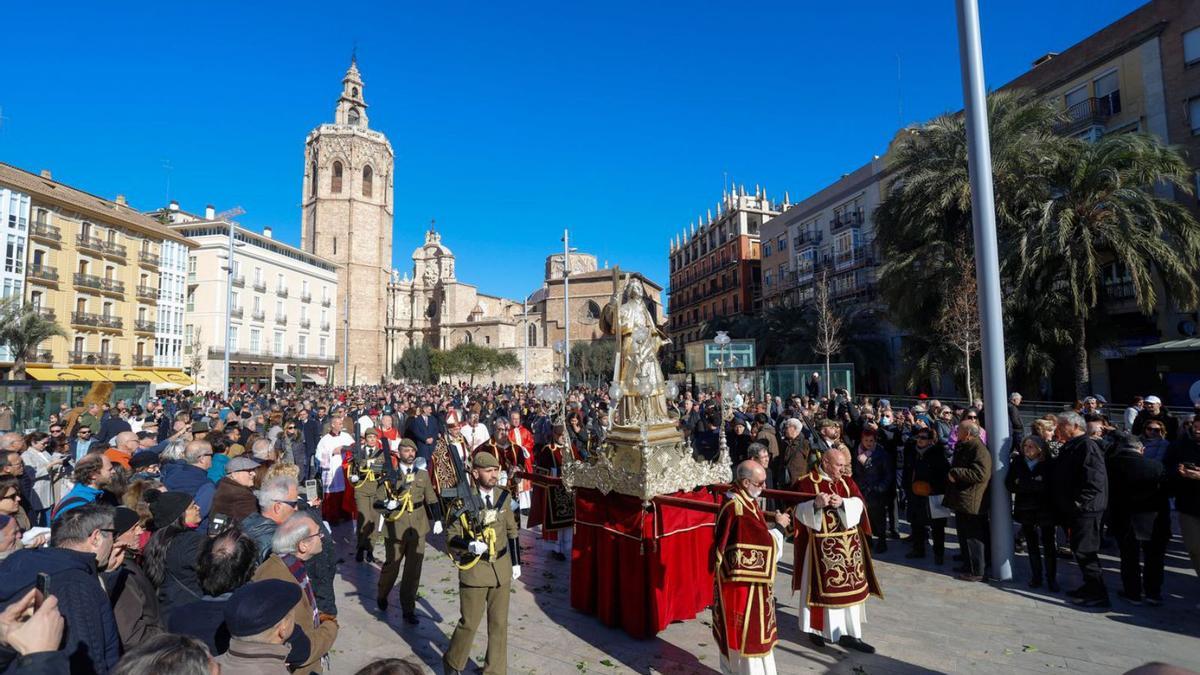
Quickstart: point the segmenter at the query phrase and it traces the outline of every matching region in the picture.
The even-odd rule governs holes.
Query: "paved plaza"
[[[790,594],[791,564],[781,565],[776,587],[779,600],[780,642],[775,651],[779,673],[824,672],[849,673],[1005,673],[1050,672],[1116,673],[1158,659],[1200,670],[1200,588],[1176,537],[1169,552],[1164,607],[1133,607],[1114,596],[1111,612],[1080,611],[1065,604],[1062,595],[1052,596],[1025,588],[1025,557],[1016,558],[1017,580],[1003,584],[969,584],[953,580],[950,557],[942,570],[934,570],[931,560],[905,561],[906,545],[894,543],[876,564],[886,598],[869,600],[866,639],[878,648],[877,655],[848,654],[835,646],[815,651],[798,629],[796,599]],[[525,674],[615,673],[719,674],[718,653],[711,634],[709,612],[670,627],[653,640],[637,641],[569,607],[569,564],[535,552],[535,533],[522,534],[523,576],[514,585],[510,611],[509,672]],[[386,622],[380,620],[374,604],[378,565],[355,564],[348,525],[335,528],[343,563],[337,585],[341,630],[333,655],[334,673],[349,673],[377,658],[416,654],[433,673],[441,673],[440,657],[458,616],[456,573],[445,555],[428,548],[418,613],[423,621],[415,627],[403,623],[394,590]],[[1064,589],[1079,585],[1075,565],[1063,560],[1059,577]],[[1115,549],[1103,550],[1109,588],[1117,588]],[[480,662],[486,642],[480,633],[473,652]]]

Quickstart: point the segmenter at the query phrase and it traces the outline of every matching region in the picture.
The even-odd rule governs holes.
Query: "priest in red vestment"
[[[518,468],[528,473],[533,473],[534,438],[530,429],[522,425],[521,413],[516,410],[511,410],[509,420],[509,438],[510,442],[520,456],[514,464]],[[531,504],[531,494],[532,486],[531,481],[523,479],[512,484],[509,489],[510,493],[516,495],[520,512],[528,517]]]
[[[767,482],[766,468],[752,460],[746,460],[736,468],[733,490],[727,494],[718,514],[714,536],[714,577],[713,632],[721,653],[721,672],[728,675],[776,675],[773,648],[778,639],[773,588],[776,566],[783,543],[782,532],[770,527],[757,501]],[[790,523],[787,514],[776,514],[772,521],[785,529]]]
[[[529,528],[541,525],[542,550],[548,550],[553,558],[564,562],[573,549],[574,500],[572,496],[562,485],[548,485],[534,484],[532,489],[531,506],[528,522]],[[538,474],[559,478],[562,472],[563,452],[567,451],[565,426],[556,423],[553,428],[553,439],[539,449],[535,457],[535,469]]]
[[[851,461],[849,450],[842,444],[838,444],[824,453],[818,467],[795,482],[791,488],[810,498],[797,504],[793,516],[795,525],[793,589],[800,592],[800,625],[816,646],[821,647],[831,640],[846,648],[873,654],[874,648],[862,640],[866,600],[871,593],[882,598],[882,592],[873,571],[868,538],[871,534],[871,525],[865,514],[865,500],[847,470]]]

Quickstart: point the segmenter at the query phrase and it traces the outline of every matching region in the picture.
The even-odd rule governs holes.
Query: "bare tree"
[[[191,375],[195,378],[203,367],[205,359],[204,346],[202,339],[202,327],[197,325],[195,328],[191,343],[191,351],[189,357],[189,364],[191,368]]]
[[[973,356],[980,351],[981,327],[977,301],[977,288],[973,260],[960,249],[954,256],[954,264],[959,271],[953,287],[949,289],[934,327],[940,337],[962,353],[967,399],[974,400],[972,369]]]
[[[819,281],[815,286],[815,294],[813,307],[816,314],[817,327],[813,348],[815,353],[824,356],[825,362],[825,381],[827,387],[832,387],[832,380],[830,376],[830,361],[832,355],[841,351],[843,347],[842,325],[844,321],[831,302],[828,281],[828,271],[823,271]]]

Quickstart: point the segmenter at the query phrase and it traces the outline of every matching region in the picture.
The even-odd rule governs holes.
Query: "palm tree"
[[[0,344],[6,346],[13,358],[14,363],[9,376],[11,380],[25,379],[26,361],[30,352],[45,340],[51,337],[58,336],[66,337],[66,333],[55,321],[45,318],[34,305],[24,304],[20,296],[11,296],[0,301]]]
[[[1160,282],[1164,291],[1182,307],[1195,307],[1200,297],[1200,224],[1184,205],[1158,193],[1154,186],[1167,186],[1190,196],[1192,169],[1178,150],[1163,144],[1157,137],[1139,133],[1106,136],[1095,143],[1067,139],[1049,178],[1053,189],[1042,199],[1028,206],[1026,213],[1030,225],[1013,243],[1024,259],[1020,279],[1054,270],[1051,290],[1065,296],[1074,348],[1074,366],[1077,395],[1084,396],[1092,393],[1087,342],[1089,316],[1103,296],[1102,269],[1115,263],[1128,271],[1136,304],[1147,315],[1158,305]]]

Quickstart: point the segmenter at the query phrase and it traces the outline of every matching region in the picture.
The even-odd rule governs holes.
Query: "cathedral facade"
[[[338,283],[335,349],[340,358],[332,380],[336,383],[373,384],[388,381],[405,348],[422,345],[447,350],[465,342],[515,353],[522,366],[496,375],[497,382],[505,383],[554,381],[561,377],[562,358],[553,348],[569,332],[570,343],[601,339],[599,313],[615,291],[613,270],[599,268],[595,256],[579,253],[546,257],[542,286],[518,301],[484,293],[459,279],[454,254],[431,223],[422,244],[413,251],[411,272],[392,268],[394,152],[385,134],[369,128],[363,80],[354,61],[344,77],[333,123],[319,125],[306,138],[303,196],[302,249],[337,264]],[[636,273],[643,282],[652,316],[662,323],[661,287]]]

